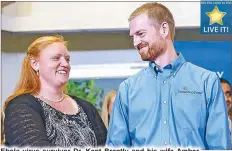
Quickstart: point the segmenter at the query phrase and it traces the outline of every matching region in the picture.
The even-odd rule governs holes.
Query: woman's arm
[[[48,146],[55,146],[47,139],[46,132],[44,122],[40,114],[31,104],[32,103],[27,103],[32,100],[30,100],[26,101],[21,99],[27,99],[24,97],[18,97],[15,99],[11,101],[8,105],[5,112],[5,120],[4,124],[5,130],[5,135],[7,143],[11,146],[41,146],[39,147]]]

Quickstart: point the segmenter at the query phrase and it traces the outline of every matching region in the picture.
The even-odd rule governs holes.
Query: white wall
[[[2,82],[1,86],[2,90],[2,105],[5,100],[10,94],[14,89],[19,78],[19,74],[20,75],[22,61],[23,59],[21,55],[16,53],[15,54],[11,54],[3,53],[2,51],[2,71],[1,69],[2,75],[1,73],[2,78]]]
[[[128,16],[138,7],[145,2],[17,2],[3,8],[2,13],[2,29],[8,31],[39,31],[70,30],[86,30],[93,29],[97,30],[106,29],[128,29]],[[177,27],[196,26],[200,26],[200,1],[196,2],[160,2],[169,8],[173,14]]]

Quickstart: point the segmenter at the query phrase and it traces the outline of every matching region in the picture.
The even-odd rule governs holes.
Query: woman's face
[[[67,83],[69,78],[70,68],[71,70],[70,63],[70,58],[69,53],[66,47],[63,43],[59,42],[57,42],[48,46],[44,49],[41,51],[40,56],[38,61],[39,69],[39,76],[41,83],[41,85],[43,85],[55,87],[61,87]]]
[[[113,106],[114,100],[115,102],[116,95],[114,95],[109,102],[109,110],[108,108],[109,112],[109,116],[111,114]]]

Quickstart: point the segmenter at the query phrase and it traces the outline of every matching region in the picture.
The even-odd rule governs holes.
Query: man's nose
[[[135,48],[137,49],[138,45],[142,42],[141,41],[138,37],[134,37],[133,42]]]
[[[227,107],[229,107],[231,105],[231,101],[230,100],[226,100]]]

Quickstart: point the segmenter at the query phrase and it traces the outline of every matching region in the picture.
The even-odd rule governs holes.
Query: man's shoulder
[[[199,66],[194,64],[190,62],[185,62],[184,66],[190,71],[186,73],[188,73],[192,75],[199,76],[203,78],[208,78],[206,79],[211,78],[217,79],[216,78],[218,77],[216,73],[217,72],[214,72]]]
[[[124,84],[129,85],[130,85],[134,83],[134,82],[138,82],[139,79],[145,76],[143,75],[146,75],[146,70],[149,68],[145,68],[141,70],[128,78],[121,83],[122,85],[126,85]]]
[[[185,65],[185,66],[189,68],[190,70],[195,71],[202,73],[207,72],[205,73],[211,74],[209,73],[213,73],[213,72],[209,70],[194,64],[190,62],[186,62]]]

